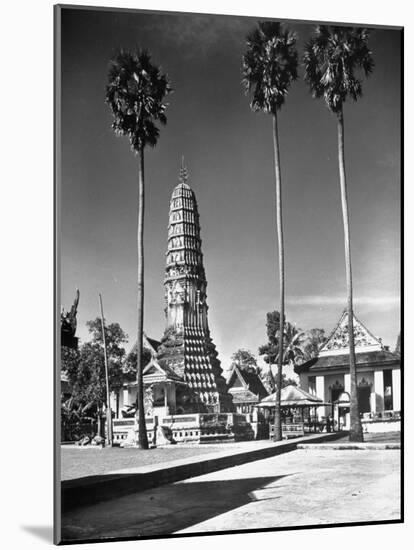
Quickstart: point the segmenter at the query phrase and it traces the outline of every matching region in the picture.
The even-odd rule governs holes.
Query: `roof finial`
[[[181,183],[185,183],[188,179],[188,171],[184,163],[184,155],[182,155],[180,173],[179,178],[179,182]]]

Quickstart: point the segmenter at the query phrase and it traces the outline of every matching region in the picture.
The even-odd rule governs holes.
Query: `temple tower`
[[[187,183],[188,173],[182,161],[178,184],[173,191],[170,203],[165,278],[164,282],[165,292],[165,302],[166,328],[158,354],[159,364],[171,369],[183,379],[189,389],[189,394],[182,390],[182,395],[177,397],[177,408],[183,412],[224,412],[232,410],[232,400],[228,393],[215,347],[210,336],[208,321],[208,311],[206,290],[207,284],[203,265],[198,208],[194,192]]]

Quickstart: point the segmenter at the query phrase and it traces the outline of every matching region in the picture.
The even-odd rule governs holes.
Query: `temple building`
[[[166,328],[157,353],[157,359],[160,366],[173,372],[187,385],[178,387],[175,402],[171,403],[171,413],[200,412],[227,412],[232,410],[231,396],[228,392],[217,352],[211,338],[208,322],[207,285],[201,248],[199,216],[195,194],[188,184],[188,172],[182,163],[178,184],[173,191],[170,203],[165,279],[164,283]]]
[[[232,396],[228,393],[226,383],[215,346],[211,338],[208,322],[208,310],[206,290],[207,284],[203,263],[198,208],[194,192],[187,183],[188,175],[187,170],[182,163],[178,184],[173,191],[170,203],[165,275],[164,281],[165,297],[165,314],[166,324],[164,334],[160,343],[145,336],[143,340],[145,352],[147,356],[143,373],[145,392],[145,409],[147,417],[157,416],[161,418],[170,415],[177,415],[189,413],[214,413],[229,412],[233,411]],[[117,418],[133,410],[133,406],[136,402],[137,386],[134,376],[124,380],[123,387],[117,396],[113,395],[113,408],[118,411]]]
[[[262,382],[258,373],[253,370],[243,369],[239,368],[237,365],[234,365],[230,373],[227,384],[229,393],[233,396],[233,403],[235,408],[238,413],[249,414],[257,410],[253,407],[256,405],[263,399],[268,396],[268,392]]]
[[[393,416],[399,417],[401,405],[400,356],[398,351],[390,351],[388,346],[384,346],[379,338],[375,337],[354,315],[354,330],[358,399],[360,412],[364,420],[370,421],[374,418],[389,418]],[[350,381],[349,367],[348,314],[346,309],[342,314],[336,326],[325,343],[321,346],[318,356],[300,365],[295,366],[295,372],[299,375],[301,388],[320,398],[324,402],[340,408],[338,414],[344,416],[337,421],[345,427],[349,421],[347,407],[349,403]],[[319,415],[326,416],[334,415],[332,406],[319,407]]]

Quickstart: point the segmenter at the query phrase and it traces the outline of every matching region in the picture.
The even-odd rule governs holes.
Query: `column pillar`
[[[117,407],[116,392],[112,391],[110,394],[110,406],[112,411],[116,416],[117,411]]]
[[[316,376],[316,396],[320,398],[324,401],[325,401],[325,380],[324,376]],[[318,407],[317,412],[318,419],[322,418],[321,417],[321,416],[325,416],[325,407]]]
[[[168,403],[168,393],[169,385],[166,381],[166,383],[164,383],[164,403],[165,413],[164,411],[165,416],[168,416],[169,412]]]
[[[122,388],[120,388],[118,392],[119,398],[119,416],[121,416],[121,411],[124,405],[124,392]]]
[[[370,407],[371,413],[376,413],[377,411],[376,396],[375,387],[375,383],[371,386],[370,403]]]
[[[344,376],[344,391],[350,394],[351,388],[350,373],[345,373]]]
[[[393,409],[395,411],[401,411],[401,384],[400,369],[392,369],[392,387]]]
[[[122,393],[123,395],[122,402],[122,406],[129,405],[129,399],[128,388],[124,388]]]
[[[375,402],[375,412],[382,412],[384,409],[384,379],[382,370],[377,370],[379,371],[374,371],[374,380]]]
[[[350,399],[351,385],[350,373],[345,373],[344,376],[344,392],[347,392],[349,396],[349,400]],[[348,411],[345,415],[344,420],[344,424],[343,428],[345,429],[349,429],[350,427],[350,414]]]

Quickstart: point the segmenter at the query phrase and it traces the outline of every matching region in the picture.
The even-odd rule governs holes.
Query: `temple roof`
[[[150,351],[151,355],[155,356],[157,350],[160,345],[160,342],[154,339],[150,338],[146,336],[145,331],[143,334],[143,347]],[[137,347],[137,342],[135,342],[130,351],[128,355],[132,353],[136,353]]]
[[[344,310],[337,324],[324,344],[320,347],[318,356],[300,365],[296,365],[294,369],[297,374],[328,369],[349,368],[349,362],[348,315],[347,310]],[[359,319],[354,314],[354,335],[356,366],[359,368],[369,366],[382,366],[395,364],[400,362],[400,358],[397,353],[389,351],[388,347],[384,346],[379,338],[377,338],[367,329]]]
[[[239,368],[235,365],[232,370],[227,383],[228,390],[233,396],[233,400],[235,403],[243,401],[251,401],[263,399],[268,393],[263,384],[258,374],[254,372],[249,372]]]
[[[348,329],[348,311],[344,310],[337,324],[324,344],[323,343],[319,350],[319,357],[336,354],[343,354],[343,352],[349,348]],[[380,351],[384,349],[384,347],[380,339],[376,338],[356,317],[354,313],[353,317],[354,335],[355,353],[366,351]]]
[[[147,366],[143,369],[143,379],[145,384],[155,383],[160,382],[173,382],[184,383],[184,380],[171,368],[167,365],[161,366],[156,359],[152,359]]]
[[[310,372],[328,369],[349,368],[349,354],[333,354],[335,355],[320,356],[312,359],[300,365],[294,366],[294,371],[298,374],[305,372]],[[363,353],[356,353],[355,356],[357,369],[368,366],[382,366],[391,365],[396,363],[400,363],[400,357],[396,354],[388,350],[383,350],[379,351],[370,351]]]

